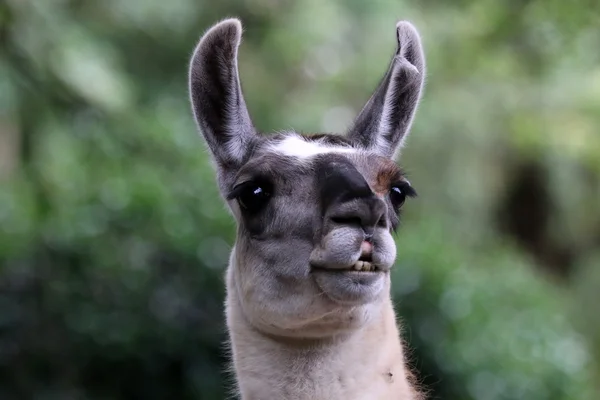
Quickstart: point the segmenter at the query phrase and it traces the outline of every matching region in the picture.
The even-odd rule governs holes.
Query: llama
[[[407,368],[390,293],[390,270],[396,258],[396,248],[392,235],[399,223],[399,212],[406,198],[417,194],[394,160],[410,128],[422,92],[425,62],[419,34],[410,22],[402,21],[396,25],[397,48],[387,72],[376,90],[345,135],[325,134],[305,135],[294,132],[280,132],[266,136],[256,131],[246,107],[238,74],[237,56],[242,34],[241,21],[233,18],[218,22],[202,36],[191,59],[189,74],[190,99],[194,117],[212,155],[219,189],[237,223],[236,241],[232,249],[226,276],[226,319],[238,392],[243,400],[306,399],[314,400],[419,399],[420,395]]]

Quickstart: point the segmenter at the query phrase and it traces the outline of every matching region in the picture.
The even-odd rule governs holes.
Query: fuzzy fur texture
[[[226,276],[226,316],[237,387],[242,400],[298,399],[322,400],[421,399],[408,369],[390,293],[390,271],[396,258],[396,249],[392,234],[399,222],[399,209],[405,198],[415,194],[402,170],[393,160],[407,135],[420,99],[425,68],[423,52],[417,31],[409,22],[401,22],[396,26],[397,48],[388,71],[346,135],[303,135],[293,132],[265,136],[256,131],[246,108],[237,68],[237,55],[242,35],[242,25],[238,19],[229,19],[216,24],[203,35],[192,57],[189,74],[190,96],[194,117],[213,157],[219,188],[237,223],[237,235]],[[351,269],[362,264],[366,259],[376,269],[366,272]]]

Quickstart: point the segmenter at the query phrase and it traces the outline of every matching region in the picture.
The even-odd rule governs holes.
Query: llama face
[[[379,87],[358,116],[353,128],[345,135],[322,135],[304,136],[293,132],[273,135],[260,135],[254,129],[244,103],[237,70],[237,51],[241,35],[241,26],[238,20],[226,20],[210,29],[202,38],[193,57],[190,72],[190,92],[195,117],[216,162],[217,178],[221,191],[237,221],[237,240],[232,254],[229,275],[241,307],[248,321],[261,330],[277,335],[314,337],[339,333],[363,324],[389,294],[390,270],[397,254],[392,234],[399,222],[399,212],[406,198],[414,196],[415,192],[393,159],[409,129],[421,92],[424,64],[419,38],[412,25],[402,22],[397,25],[398,48],[387,73]]]

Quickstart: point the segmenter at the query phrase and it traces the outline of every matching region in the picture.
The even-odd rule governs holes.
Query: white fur
[[[410,371],[406,368],[403,348],[391,299],[388,295],[363,309],[365,316],[362,324],[351,331],[308,347],[289,345],[286,340],[275,340],[262,332],[250,323],[244,310],[244,300],[238,289],[240,285],[235,276],[240,267],[232,253],[226,279],[227,287],[226,314],[232,354],[240,399],[245,400],[282,399],[299,400],[421,400],[422,398],[409,383]],[[387,279],[386,290],[389,294],[391,280]],[[331,310],[332,317],[339,314],[341,310]],[[290,304],[278,304],[285,307]]]
[[[296,135],[290,135],[280,142],[272,146],[270,150],[286,156],[299,158],[303,160],[312,158],[320,154],[337,153],[344,153],[348,154],[357,153],[357,149],[347,146],[336,146],[328,145],[315,141],[308,141]]]

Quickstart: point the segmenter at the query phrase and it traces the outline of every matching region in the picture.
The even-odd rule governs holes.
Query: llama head
[[[229,290],[236,290],[240,309],[247,321],[266,333],[295,337],[323,337],[341,333],[365,323],[389,295],[390,269],[395,260],[396,250],[392,234],[399,222],[400,209],[406,198],[414,196],[415,192],[394,159],[408,132],[419,101],[423,83],[425,65],[419,34],[409,22],[399,22],[396,27],[397,48],[387,72],[376,90],[357,117],[349,131],[342,135],[319,134],[307,136],[293,132],[262,135],[254,127],[244,101],[237,66],[237,54],[243,27],[238,19],[228,19],[215,25],[203,35],[192,57],[189,74],[190,94],[194,116],[215,161],[219,189],[237,221],[237,240],[231,255]]]

